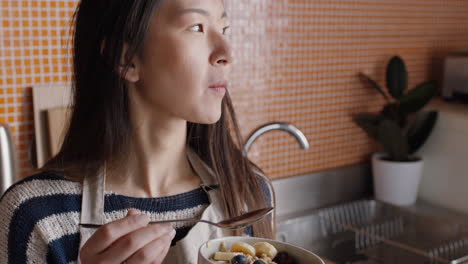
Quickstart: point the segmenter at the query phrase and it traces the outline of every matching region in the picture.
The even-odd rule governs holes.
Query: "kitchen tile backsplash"
[[[236,57],[233,69],[231,91],[244,138],[262,124],[274,121],[285,121],[293,124],[303,131],[310,141],[310,150],[302,151],[294,138],[283,132],[271,132],[261,137],[252,147],[249,155],[273,178],[278,178],[309,173],[359,163],[365,160],[376,147],[351,120],[352,114],[362,111],[377,110],[383,102],[378,94],[358,81],[355,73],[362,71],[374,77],[383,85],[385,64],[392,55],[399,54],[406,60],[411,79],[410,87],[428,78],[439,78],[443,56],[450,51],[468,48],[468,2],[464,0],[438,0],[418,1],[396,0],[378,1],[359,0],[225,0],[232,27],[229,35]],[[33,136],[33,124],[31,86],[42,83],[67,83],[70,79],[70,64],[68,23],[77,4],[77,0],[0,0],[1,5],[0,22],[2,26],[0,32],[0,122],[6,122],[11,125],[22,177],[33,172],[29,154]]]

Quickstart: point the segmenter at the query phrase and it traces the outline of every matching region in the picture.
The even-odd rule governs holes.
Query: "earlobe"
[[[139,81],[139,76],[138,71],[136,66],[132,63],[128,68],[126,72],[124,72],[124,66],[119,66],[119,72],[121,77],[130,82],[135,82]]]
[[[127,44],[124,44],[123,51],[121,55],[121,58],[119,68],[119,73],[122,78],[130,82],[135,82],[139,81],[139,71],[138,65],[134,58],[132,58],[132,60],[129,65],[127,70],[125,73],[125,59],[128,48]]]

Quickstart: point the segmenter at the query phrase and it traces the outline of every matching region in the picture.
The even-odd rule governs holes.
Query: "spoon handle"
[[[174,219],[164,220],[150,221],[149,224],[158,224],[162,223],[177,222],[204,222],[210,224],[211,224],[211,222],[204,220],[196,218],[187,218],[183,219]]]
[[[265,208],[249,212],[242,215],[238,216],[216,223],[210,221],[197,218],[173,219],[152,221],[148,224],[154,224],[172,222],[201,222],[216,226],[221,228],[232,229],[237,229],[245,227],[261,219],[273,211],[274,207],[268,207],[270,208]],[[78,224],[82,227],[94,228],[98,228],[103,225],[97,224]]]
[[[203,222],[208,224],[212,224],[214,223],[205,220],[194,218],[186,218],[184,219],[172,219],[166,220],[150,221],[149,224],[170,223],[168,222]],[[87,228],[98,228],[102,226],[104,226],[100,224],[79,224],[79,226]]]

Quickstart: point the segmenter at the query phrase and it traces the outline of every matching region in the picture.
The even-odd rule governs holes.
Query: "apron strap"
[[[106,174],[104,169],[98,176],[95,181],[91,181],[88,177],[85,177],[83,183],[82,201],[81,216],[81,224],[104,224],[104,202],[105,198],[104,196],[105,180]]]
[[[82,186],[82,200],[81,215],[80,224],[104,224],[104,199],[105,177],[106,177],[105,170],[105,165],[103,172],[98,174],[96,180],[92,181],[87,177],[85,176]],[[95,228],[88,228],[80,226],[79,230],[80,232],[80,240],[79,251],[86,242],[92,235],[96,230]],[[81,264],[80,258],[78,254],[77,264]]]

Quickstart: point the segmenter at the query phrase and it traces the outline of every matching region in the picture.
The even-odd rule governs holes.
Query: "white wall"
[[[468,213],[468,105],[451,105],[439,103],[436,108],[439,110],[439,119],[434,130],[425,146],[421,149],[420,153],[425,162],[423,175],[419,191],[419,198],[433,203],[439,205],[465,213]]]

